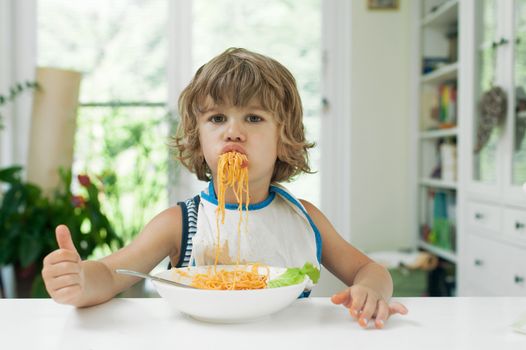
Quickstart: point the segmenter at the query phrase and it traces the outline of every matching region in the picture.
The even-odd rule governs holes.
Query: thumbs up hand
[[[81,298],[84,288],[84,275],[80,257],[73,243],[69,229],[64,225],[59,225],[56,229],[56,239],[60,248],[52,252],[44,258],[43,263],[42,276],[47,290],[50,295],[57,303],[76,305]]]

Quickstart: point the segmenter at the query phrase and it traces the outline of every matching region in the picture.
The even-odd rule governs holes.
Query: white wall
[[[363,251],[369,251],[407,247],[412,244],[409,207],[409,136],[410,44],[410,0],[402,0],[398,11],[368,11],[366,1],[352,1],[352,44],[351,151],[351,242]]]
[[[409,174],[409,131],[410,47],[410,19],[411,13],[410,0],[402,0],[399,11],[370,12],[366,8],[367,0],[349,2],[324,2],[324,44],[325,59],[323,96],[328,99],[329,107],[324,113],[323,169],[331,169],[330,176],[323,181],[322,208],[338,231],[355,246],[363,251],[390,250],[411,246],[414,240],[410,231],[409,194],[410,185]],[[323,270],[319,284],[313,291],[313,296],[329,296],[344,288],[343,284],[327,271]]]

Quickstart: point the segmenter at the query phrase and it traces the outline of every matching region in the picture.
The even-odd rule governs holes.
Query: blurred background
[[[273,57],[289,68],[297,80],[304,107],[304,120],[308,139],[318,144],[309,155],[314,175],[302,175],[286,186],[294,193],[320,207],[344,238],[391,270],[397,296],[526,295],[526,195],[522,189],[526,180],[526,51],[526,0],[261,0],[94,0],[88,1],[44,0],[0,0],[0,287],[2,297],[47,297],[39,275],[42,258],[55,248],[54,226],[67,223],[83,259],[98,259],[129,243],[155,214],[198,193],[205,186],[180,166],[166,146],[177,125],[177,97],[203,63],[230,47],[242,47]],[[330,295],[344,286],[325,270],[314,295]],[[150,285],[140,284],[124,296],[156,296]],[[168,265],[162,261],[157,270]]]

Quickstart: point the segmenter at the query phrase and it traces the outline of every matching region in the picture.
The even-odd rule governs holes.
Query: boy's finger
[[[80,285],[80,276],[77,274],[67,274],[69,275],[64,275],[51,279],[48,284],[48,288],[53,291],[72,286],[76,285]]]
[[[378,307],[375,319],[375,326],[380,329],[384,327],[384,324],[387,319],[389,315],[389,308],[387,304],[384,300],[380,300],[378,303]]]
[[[377,309],[379,300],[369,295],[366,300],[364,307],[362,308],[362,312],[359,317],[359,322],[362,327],[366,328],[373,315]]]
[[[359,317],[361,313],[367,299],[367,294],[362,291],[354,289],[351,293],[352,303],[353,304],[349,306],[351,315],[354,317]]]
[[[389,305],[389,315],[392,315],[398,313],[404,315],[408,313],[408,309],[403,305],[399,303],[395,302],[394,302]]]
[[[56,237],[59,248],[73,251],[77,253],[78,253],[73,243],[69,229],[64,225],[59,225],[56,229]]]
[[[331,301],[335,304],[342,304],[346,305],[346,304],[350,303],[351,299],[350,293],[349,289],[345,289],[344,291],[339,292],[335,294],[331,297]]]
[[[62,275],[71,274],[79,274],[81,269],[79,263],[77,262],[61,261],[63,262],[47,267],[45,271],[47,277],[48,276],[54,278]]]
[[[80,285],[76,284],[74,285],[65,287],[54,291],[53,293],[53,297],[58,303],[65,304],[71,304],[74,300],[78,298],[82,291],[82,289]]]
[[[71,263],[78,263],[80,262],[80,258],[77,252],[71,251],[72,250],[58,249],[60,250],[56,250],[51,253],[45,258],[44,267],[62,263],[70,262]]]

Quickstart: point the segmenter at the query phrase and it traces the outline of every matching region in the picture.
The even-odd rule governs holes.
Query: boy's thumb
[[[59,248],[63,249],[70,250],[77,252],[77,251],[72,240],[70,232],[66,225],[59,225],[56,229],[56,237]]]

